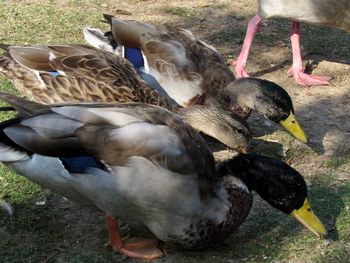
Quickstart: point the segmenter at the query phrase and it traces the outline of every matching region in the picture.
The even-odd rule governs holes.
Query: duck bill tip
[[[309,203],[307,199],[306,198],[302,207],[293,211],[290,215],[295,218],[303,225],[320,238],[325,238],[327,235],[327,230],[323,224],[313,212]]]
[[[293,113],[291,112],[289,116],[284,120],[282,120],[278,123],[283,127],[297,139],[302,142],[306,144],[309,143],[309,140],[307,135],[296,119]]]

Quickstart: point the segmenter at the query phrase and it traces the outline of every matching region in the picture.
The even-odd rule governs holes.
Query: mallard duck
[[[202,138],[177,115],[160,107],[138,103],[128,104],[91,104],[44,105],[24,100],[8,94],[1,93],[0,98],[10,104],[20,113],[19,117],[0,124],[0,160],[16,172],[57,193],[82,204],[94,207],[106,213],[106,221],[109,228],[109,243],[115,251],[130,257],[149,259],[161,256],[161,252],[155,246],[154,242],[136,239],[126,240],[120,237],[117,223],[114,218],[118,217],[141,222],[159,239],[167,243],[189,249],[202,249],[224,240],[245,220],[251,208],[252,202],[252,189],[272,206],[285,213],[293,216],[318,236],[323,236],[328,232],[312,211],[307,198],[307,189],[304,179],[298,172],[279,160],[252,154],[243,154],[216,165],[212,153]]]
[[[287,18],[293,20],[291,28],[291,40],[293,55],[293,66],[288,70],[288,74],[293,75],[296,82],[301,85],[305,86],[318,85],[329,85],[330,76],[318,76],[306,74],[303,68],[300,46],[300,23],[296,21],[306,22],[318,25],[323,25],[336,28],[350,32],[350,2],[347,0],[300,0],[296,1],[284,0],[259,0],[259,13],[249,21],[246,35],[241,52],[234,64],[236,74],[237,78],[249,76],[245,69],[252,42],[256,33],[258,32],[262,19],[267,19],[275,17]]]
[[[226,65],[222,58],[215,48],[195,37],[190,31],[180,28],[156,26],[131,20],[123,20],[104,14],[105,20],[111,25],[111,32],[103,33],[100,29],[88,28],[84,30],[85,39],[93,46],[124,56],[132,61],[136,67],[141,67],[141,72],[151,75],[156,78],[160,85],[170,97],[183,107],[187,107],[197,104],[211,105],[236,112],[243,118],[247,118],[252,108],[277,123],[281,124],[285,128],[295,137],[305,143],[309,142],[307,136],[296,120],[291,98],[283,88],[270,81],[251,78],[236,80],[232,72]]]
[[[1,45],[6,50],[0,57],[0,71],[13,82],[16,88],[31,100],[42,103],[77,102],[93,101],[102,102],[142,102],[160,106],[181,114],[184,120],[198,130],[218,140],[230,148],[245,151],[250,141],[250,131],[247,123],[232,112],[210,106],[195,105],[189,108],[183,108],[171,100],[166,94],[162,95],[157,91],[149,87],[139,76],[132,65],[125,59],[108,52],[83,45],[15,46]]]

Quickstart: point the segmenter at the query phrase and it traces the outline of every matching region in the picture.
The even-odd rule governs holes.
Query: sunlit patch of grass
[[[170,13],[169,14],[178,16],[188,18],[194,18],[198,13],[195,9],[191,8],[176,6],[178,7],[174,7],[166,8],[165,11],[166,13]]]
[[[36,184],[31,182],[25,178],[16,174],[12,172],[2,164],[0,166],[1,170],[0,179],[0,191],[1,197],[7,200],[12,203],[19,203],[31,196],[36,196],[42,192],[42,188]]]
[[[97,13],[82,12],[78,8],[65,10],[63,9],[58,9],[52,4],[41,4],[25,3],[22,5],[0,5],[0,21],[1,19],[3,29],[1,30],[0,41],[10,44],[17,44],[21,45],[26,44],[42,44],[73,43],[83,43],[82,27],[89,25],[95,26],[96,24],[100,24],[101,14]]]
[[[328,160],[325,160],[322,165],[323,167],[332,168],[337,168],[341,166],[350,162],[350,161],[349,157],[334,157]]]

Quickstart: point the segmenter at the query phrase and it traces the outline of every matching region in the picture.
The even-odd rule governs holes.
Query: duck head
[[[245,152],[251,140],[251,135],[249,127],[247,123],[235,113],[211,106],[195,105],[191,107],[179,109],[179,112],[182,116],[183,120],[197,130],[202,132],[216,139],[231,148],[240,152]]]
[[[228,108],[244,117],[248,117],[251,110],[255,110],[268,118],[284,127],[288,131],[296,138],[304,143],[308,143],[308,137],[297,121],[294,115],[294,110],[291,98],[283,88],[273,82],[265,80],[252,78],[242,78],[232,82],[222,90],[222,93],[217,96],[219,99],[219,104],[224,105]]]
[[[327,230],[321,222],[313,212],[309,203],[307,196],[307,187],[302,175],[285,163],[276,159],[254,154],[242,154],[221,164],[218,169],[220,174],[230,174],[241,179],[250,190],[254,190],[266,201],[273,207],[281,211],[294,217],[306,227],[320,237],[327,235]]]

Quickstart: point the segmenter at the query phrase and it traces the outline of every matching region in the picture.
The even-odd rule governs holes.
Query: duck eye
[[[310,212],[311,212],[311,208],[307,208],[307,211]]]
[[[243,132],[243,130],[241,129],[237,129],[237,132],[240,134],[244,133]]]
[[[293,119],[292,123],[295,124],[295,121]]]

